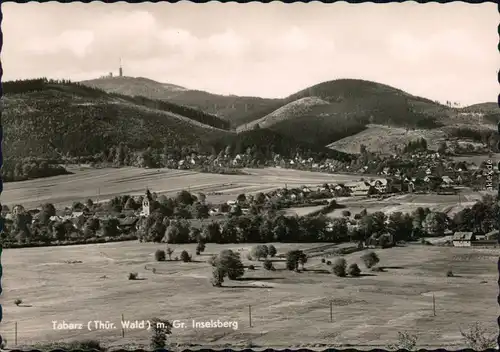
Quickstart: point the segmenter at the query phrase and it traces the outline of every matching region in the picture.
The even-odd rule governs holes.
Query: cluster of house
[[[479,247],[488,246],[495,246],[499,245],[498,239],[499,237],[499,230],[494,230],[490,232],[485,234],[476,234],[473,232],[456,232],[453,234],[452,241],[453,246],[458,247],[470,247],[474,246]]]

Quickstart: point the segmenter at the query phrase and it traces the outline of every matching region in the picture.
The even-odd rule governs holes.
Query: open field
[[[393,196],[382,200],[368,199],[363,199],[354,201],[346,200],[340,203],[347,207],[343,209],[337,209],[328,215],[332,217],[342,217],[342,210],[349,210],[353,215],[360,212],[365,209],[370,213],[381,211],[387,214],[395,212],[411,213],[419,207],[428,207],[433,211],[443,212],[452,217],[456,213],[467,207],[471,207],[488,192],[476,192],[465,190],[460,193],[460,197],[456,195],[430,194],[409,194]]]
[[[251,194],[270,191],[286,184],[290,187],[305,185],[318,185],[327,182],[345,182],[359,179],[359,175],[340,175],[275,168],[261,169],[245,169],[246,175],[228,175],[201,173],[191,171],[164,169],[146,169],[128,167],[124,168],[91,169],[87,168],[70,170],[75,174],[11,183],[6,183],[0,199],[3,204],[10,205],[21,204],[27,207],[36,207],[45,202],[51,202],[57,207],[69,206],[75,201],[83,201],[89,198],[103,200],[125,194],[136,195],[143,194],[147,186],[154,193],[172,195],[184,189],[194,192],[205,192],[208,200],[215,203],[235,199],[238,194],[243,193]]]
[[[498,292],[496,263],[499,254],[493,250],[411,245],[377,251],[381,259],[380,266],[388,267],[386,272],[373,273],[357,278],[340,278],[328,273],[318,256],[309,259],[306,272],[296,273],[283,270],[285,264],[277,259],[275,272],[265,271],[259,262],[253,262],[257,270],[245,273],[245,281],[224,281],[224,288],[213,288],[209,282],[211,268],[205,261],[210,253],[217,253],[223,248],[239,249],[246,265],[246,252],[252,245],[207,245],[206,255],[194,257],[195,263],[154,262],[154,251],[165,245],[127,242],[109,244],[21,249],[5,249],[3,253],[4,278],[2,336],[6,338],[10,348],[14,347],[14,322],[18,322],[18,346],[36,342],[91,338],[100,340],[109,346],[145,346],[151,333],[142,329],[125,331],[125,338],[121,337],[120,317],[123,312],[126,320],[149,319],[154,316],[187,322],[188,328],[174,330],[171,338],[174,343],[197,343],[203,346],[245,346],[250,342],[257,346],[278,347],[321,344],[332,346],[386,347],[388,343],[396,342],[398,331],[408,331],[419,336],[417,348],[463,348],[459,328],[468,322],[480,321],[493,332],[498,333],[496,296]],[[117,329],[97,331],[54,331],[51,325],[54,320],[86,324],[90,319],[116,323]],[[238,321],[238,329],[193,329],[190,324],[193,319],[197,321],[215,319]],[[280,254],[292,248],[310,249],[310,253],[331,250],[334,245],[324,244],[275,244]],[[344,256],[349,263],[357,262],[364,271],[359,252]],[[176,256],[184,249],[194,254],[195,245],[174,246]],[[128,272],[136,272],[145,280],[127,281]],[[436,317],[432,312],[432,293],[436,298]],[[248,305],[252,306],[252,328],[248,321]],[[333,322],[330,322],[329,301],[333,301]],[[25,306],[16,307],[13,301],[19,297]],[[447,278],[446,273],[450,268],[457,277]],[[66,265],[67,260],[83,262]]]
[[[371,213],[381,211],[387,214],[397,212],[410,213],[420,207],[424,208],[428,207],[433,211],[443,212],[447,214],[451,217],[456,213],[467,207],[471,207],[486,194],[491,194],[495,193],[485,191],[475,192],[468,190],[461,190],[460,195],[426,194],[407,194],[394,196],[380,200],[367,197],[346,197],[338,198],[337,202],[346,207],[337,209],[327,215],[333,218],[343,217],[342,213],[346,210],[350,211],[352,215],[359,213],[364,209]],[[311,207],[291,208],[287,209],[286,213],[290,215],[294,214],[303,216],[320,209],[320,207],[312,206]]]

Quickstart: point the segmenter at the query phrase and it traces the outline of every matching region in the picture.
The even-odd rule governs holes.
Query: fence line
[[[328,322],[331,323],[335,323],[334,310],[335,299],[328,299],[328,302],[324,304],[325,309],[324,312],[320,309],[315,308],[315,318],[308,318],[307,320],[311,322],[318,321],[322,323]],[[259,325],[259,317],[254,315],[253,307],[250,303],[247,307],[248,324],[246,327],[252,328]],[[434,294],[427,300],[429,304],[429,316],[435,317],[437,316],[436,303],[436,297]],[[16,321],[14,323],[14,346],[18,346],[19,340],[19,334],[23,326]],[[121,338],[125,338],[126,325],[121,324],[119,331]],[[292,312],[289,317],[296,316],[292,319],[300,319],[302,313],[296,312]],[[124,313],[121,313],[120,321],[121,323],[125,322],[125,317]],[[103,330],[97,329],[88,332],[103,332]],[[242,309],[239,314],[245,314],[246,309]],[[235,319],[224,319],[218,318],[222,321],[227,320],[237,320]],[[206,318],[197,318],[201,320],[203,319],[210,320]],[[84,330],[87,331],[86,326],[83,326]],[[33,331],[41,331],[38,329],[33,329]],[[284,322],[286,314],[283,314]],[[27,335],[25,330],[25,334],[21,334],[24,336]],[[214,321],[218,319],[210,318]],[[7,345],[8,341],[6,341]]]

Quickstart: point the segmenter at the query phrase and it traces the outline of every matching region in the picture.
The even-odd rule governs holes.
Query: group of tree
[[[499,228],[499,221],[500,211],[498,203],[491,195],[486,195],[471,207],[467,207],[454,215],[451,225],[454,230],[479,233],[486,233]]]
[[[409,141],[404,148],[404,153],[409,153],[421,151],[426,151],[428,146],[427,141],[425,138],[421,138],[414,141]]]
[[[216,220],[203,224],[201,228],[192,227],[188,220],[176,220],[162,219],[154,215],[145,219],[140,226],[138,233],[139,238],[145,242],[186,243],[196,243],[202,241],[206,243],[258,243],[281,242],[341,242],[349,239],[347,218],[330,219],[324,215],[298,217],[262,213],[255,215],[250,214],[230,217],[224,220],[216,221]]]
[[[65,168],[54,160],[50,160],[33,158],[23,158],[19,159],[11,158],[6,158],[3,163],[2,170],[2,181],[6,182],[21,181],[32,179],[61,175],[70,173]]]
[[[270,258],[274,257],[277,253],[277,252],[276,248],[272,245],[257,245],[253,247],[252,247],[249,254],[249,259],[251,260],[256,259],[259,261],[262,259],[267,259],[269,255]]]

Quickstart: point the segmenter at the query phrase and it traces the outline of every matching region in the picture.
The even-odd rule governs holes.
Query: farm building
[[[369,189],[370,191],[371,185],[367,182],[363,181],[359,181],[359,182],[350,183],[345,185],[351,191],[351,195],[354,196],[364,196],[368,195]]]
[[[136,230],[137,228],[137,224],[139,219],[136,217],[128,217],[124,218],[118,219],[119,222],[118,227],[123,231],[127,233],[129,233]]]
[[[453,241],[452,239],[453,246],[458,247],[469,247],[473,244],[471,243],[476,240],[475,235],[471,232],[455,232],[453,236]]]
[[[442,178],[442,182],[441,187],[444,188],[452,188],[454,185],[454,181],[448,176],[443,176]]]
[[[485,235],[485,240],[492,241],[497,240],[498,242],[499,236],[499,230],[493,230]]]

